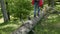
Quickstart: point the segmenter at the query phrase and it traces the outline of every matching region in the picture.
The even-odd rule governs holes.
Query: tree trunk
[[[54,2],[55,4],[54,0],[51,0],[51,7],[54,7]]]
[[[1,4],[1,9],[3,14],[4,20],[4,22],[7,22],[8,21],[8,17],[5,6],[4,1],[5,0],[0,0]]]
[[[48,0],[48,6],[54,7],[54,2],[55,4],[54,0]]]
[[[6,8],[8,16],[9,21],[10,19],[10,14],[8,8],[8,2],[6,0]]]
[[[47,0],[48,2],[48,6],[50,6],[51,2],[51,0]]]

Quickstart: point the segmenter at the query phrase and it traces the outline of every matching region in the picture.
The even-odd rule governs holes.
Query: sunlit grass
[[[4,19],[2,18],[0,18],[0,23],[3,23],[4,21]]]
[[[50,19],[58,17],[58,15],[52,15],[48,17]]]
[[[60,5],[55,5],[58,7],[60,7]]]
[[[56,14],[51,14],[47,17],[49,18],[44,20],[43,18],[43,21],[35,27],[35,33],[38,34],[60,34],[60,29],[57,28],[60,28],[60,16]]]
[[[20,26],[23,24],[19,21],[21,20],[18,20],[18,19],[14,21],[14,17],[11,17],[11,20],[6,23],[5,24],[3,18],[0,19],[0,34],[9,34],[15,30]]]
[[[8,25],[0,26],[0,30],[1,29],[9,27],[17,28],[19,25],[13,24],[6,24]]]
[[[18,20],[16,21],[11,21],[7,23],[4,24],[3,22],[1,26],[0,24],[0,34],[9,34],[15,30],[23,24]]]

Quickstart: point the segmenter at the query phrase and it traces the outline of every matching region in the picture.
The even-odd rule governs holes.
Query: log
[[[42,12],[39,17],[36,17],[32,19],[27,21],[16,30],[10,34],[28,34],[38,22],[39,21],[40,21],[42,17],[46,14],[48,14],[45,12],[49,11],[50,7],[47,7],[43,9]]]
[[[55,5],[60,5],[60,1],[55,1]]]

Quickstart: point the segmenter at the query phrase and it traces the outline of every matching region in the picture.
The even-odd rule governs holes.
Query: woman
[[[36,11],[38,8],[38,17],[40,12],[40,8],[43,4],[43,1],[41,0],[32,0],[32,5],[34,5],[34,17],[36,17]]]

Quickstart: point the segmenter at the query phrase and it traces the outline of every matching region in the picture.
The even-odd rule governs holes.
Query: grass
[[[18,20],[16,21],[10,21],[6,23],[0,23],[0,34],[9,34],[18,28],[18,27],[22,25],[22,23]]]
[[[0,18],[0,23],[3,23],[4,22],[3,18]]]
[[[50,14],[47,19],[42,19],[41,23],[38,23],[34,29],[35,32],[33,33],[38,34],[60,34],[60,14]],[[56,5],[55,9],[59,11],[60,11],[60,5]]]
[[[56,14],[50,14],[47,19],[43,19],[41,23],[40,23],[36,26],[34,32],[35,30],[35,34],[60,34],[60,15]],[[59,25],[58,26],[58,24],[59,24]]]

